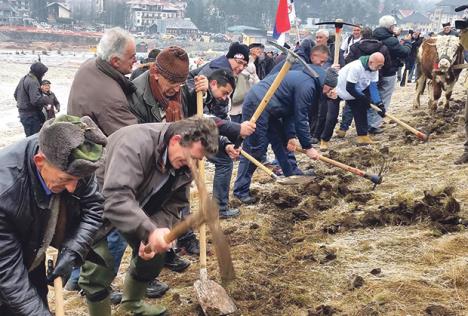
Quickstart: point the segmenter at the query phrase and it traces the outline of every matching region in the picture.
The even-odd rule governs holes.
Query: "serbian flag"
[[[273,38],[276,39],[279,45],[284,45],[285,41],[285,33],[289,31],[291,27],[289,17],[289,11],[288,0],[279,0],[278,9],[276,15],[275,23],[273,31]]]

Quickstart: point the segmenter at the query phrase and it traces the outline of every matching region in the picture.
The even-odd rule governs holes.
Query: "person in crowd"
[[[60,110],[60,104],[56,96],[51,90],[50,85],[51,87],[51,82],[48,80],[42,80],[41,85],[41,90],[43,95],[47,100],[47,104],[44,108],[44,110],[46,114],[46,119],[56,118],[55,117],[55,113],[59,112]]]
[[[137,119],[129,110],[127,98],[136,91],[135,85],[125,76],[132,72],[132,67],[136,60],[136,49],[134,37],[122,29],[117,27],[106,30],[97,47],[97,57],[89,59],[82,64],[76,73],[71,86],[67,110],[70,115],[81,116],[85,115],[90,116],[104,133],[108,136],[120,128],[137,123]]]
[[[136,86],[125,76],[132,72],[132,67],[136,60],[136,48],[135,41],[132,35],[123,29],[117,27],[106,30],[97,47],[97,57],[89,59],[82,64],[76,73],[72,83],[67,108],[68,114],[79,116],[87,115],[92,118],[105,135],[109,136],[120,128],[138,123],[137,119],[130,109],[128,100],[136,91]],[[122,257],[126,247],[126,242],[115,229],[108,234],[109,246],[115,260],[115,270],[118,271]],[[150,297],[158,297],[164,294],[170,287],[166,284],[155,280],[150,285],[146,294]],[[167,267],[173,269],[180,270],[189,264],[174,254],[167,256]],[[77,284],[79,271],[75,270],[66,289],[78,289]],[[112,302],[117,303],[120,299],[120,295],[112,295]]]
[[[418,30],[412,31],[414,30],[409,30],[409,34],[411,34],[411,49],[410,53],[405,60],[405,71],[402,76],[400,83],[400,86],[404,86],[406,80],[408,84],[411,83],[413,79],[413,76],[415,72],[416,65],[416,61],[419,48],[423,42],[424,38],[420,36],[421,32]]]
[[[98,177],[105,201],[104,208],[104,218],[122,234],[132,249],[131,261],[124,279],[122,302],[119,307],[119,312],[135,315],[163,315],[167,310],[159,305],[150,305],[143,301],[148,284],[158,276],[164,264],[166,254],[172,245],[164,240],[168,232],[179,219],[181,210],[188,206],[189,191],[193,176],[187,165],[210,155],[214,155],[218,150],[218,130],[214,121],[206,118],[193,117],[170,123],[159,123],[139,124],[121,128],[108,138],[107,157],[104,166],[98,170]],[[109,287],[116,274],[113,269],[112,257],[106,239],[97,240],[82,268],[79,283],[85,294],[90,316],[111,316],[109,291]]]
[[[183,49],[174,46],[166,49],[158,56],[155,67],[151,68],[149,73],[136,80],[137,92],[132,99],[130,107],[137,117],[140,123],[174,121],[197,114],[196,94],[199,90],[205,93],[204,102],[204,114],[213,117],[220,131],[220,135],[228,137],[234,143],[238,137],[246,137],[252,133],[254,125],[249,122],[245,122],[241,124],[233,122],[228,117],[228,99],[235,87],[235,80],[232,72],[224,69],[219,69],[212,71],[208,79],[202,75],[195,77],[192,83],[181,86],[188,74],[188,56]],[[215,172],[213,184],[213,191],[220,207],[220,215],[223,219],[240,215],[239,209],[228,209],[229,188],[233,165],[230,155],[236,156],[233,146],[226,143],[216,156],[210,157],[210,161],[215,164]],[[195,249],[192,241],[195,237],[193,232],[179,239],[178,245],[188,251]]]
[[[347,64],[358,59],[362,56],[369,56],[374,53],[379,52],[383,55],[385,60],[384,65],[379,71],[379,73],[385,73],[392,65],[390,54],[388,49],[382,42],[372,38],[372,29],[366,26],[362,31],[362,40],[351,46],[350,51],[345,60]],[[340,126],[336,133],[337,138],[344,138],[353,120],[353,114],[347,101],[345,101],[345,106],[343,107]],[[375,111],[369,108],[367,115],[369,120],[370,115]]]
[[[352,34],[349,35],[342,43],[340,49],[345,59],[349,53],[350,49],[351,46],[358,42],[362,39],[361,32],[361,26],[357,25],[359,26],[354,26],[352,29]]]
[[[44,75],[48,70],[47,66],[40,62],[35,62],[30,66],[30,70],[28,74],[21,78],[14,92],[14,97],[17,103],[20,121],[23,126],[25,134],[27,137],[39,132],[42,126],[45,121],[45,117],[42,112],[43,107],[47,105],[48,99],[42,95],[40,84]]]
[[[445,22],[447,23],[443,23],[442,26],[443,27],[442,31],[438,33],[438,35],[443,36],[457,36],[459,35],[458,32],[451,27],[451,23],[449,22]]]
[[[132,81],[146,71],[149,70],[150,66],[155,60],[157,56],[160,52],[160,50],[155,48],[156,49],[153,49],[149,52],[147,57],[140,66],[131,73],[130,80]]]
[[[293,176],[293,171],[289,162],[287,152],[285,148],[287,143],[290,148],[297,135],[302,148],[306,150],[308,156],[314,159],[318,157],[316,150],[312,148],[308,115],[310,106],[317,106],[322,94],[330,95],[337,82],[336,73],[332,68],[325,77],[324,70],[315,66],[311,66],[319,75],[318,79],[306,69],[288,72],[257,121],[255,132],[244,141],[243,149],[258,160],[266,153],[267,148],[270,142],[285,176]],[[256,199],[250,194],[250,184],[256,166],[241,156],[236,180],[234,186],[234,194],[242,203],[249,204],[255,203]],[[243,121],[249,120],[276,76],[270,75],[252,88],[245,98],[242,111]],[[278,146],[272,146],[276,142],[281,144]]]
[[[464,121],[465,139],[464,146],[464,150],[462,154],[454,163],[458,165],[460,164],[464,164],[468,163],[468,93],[467,93],[465,102]],[[461,20],[457,20],[455,23],[456,28],[460,30],[460,42],[463,46],[466,52],[468,49],[468,19],[465,15],[465,18]],[[465,77],[464,87],[466,92],[468,92],[468,77]],[[464,10],[468,7],[466,5],[457,8],[456,11]]]
[[[357,134],[357,145],[369,145],[373,142],[368,135],[367,111],[371,102],[380,108],[379,116],[385,117],[385,107],[381,99],[377,86],[379,79],[379,70],[384,66],[385,58],[382,53],[377,52],[367,56],[362,56],[358,59],[348,64],[340,70],[338,78],[338,84],[337,88],[338,100],[346,100],[353,114],[356,126]]]
[[[94,172],[103,162],[106,137],[88,116],[81,118],[63,115],[45,122],[39,133],[0,150],[0,309],[0,315],[53,315],[49,310],[47,301],[48,283],[59,277],[67,280],[73,267],[80,265],[84,262],[95,235],[102,224],[104,198],[99,192]],[[45,269],[46,250],[50,246],[56,248],[59,254],[53,270],[47,277]]]
[[[381,98],[387,112],[390,106],[392,96],[395,88],[396,78],[396,74],[398,69],[402,63],[411,52],[411,35],[406,35],[403,39],[401,43],[395,35],[394,31],[396,28],[396,21],[394,17],[390,15],[384,15],[379,20],[379,26],[373,32],[373,37],[383,43],[389,49],[392,66],[380,73],[380,78],[378,87]],[[382,121],[382,117],[374,111],[370,116],[368,121],[369,127],[369,133],[374,134],[382,133],[381,125]]]

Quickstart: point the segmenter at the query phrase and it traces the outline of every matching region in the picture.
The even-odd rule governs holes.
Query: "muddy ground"
[[[313,162],[298,154],[299,165],[304,169],[314,168],[317,175],[315,180],[307,185],[287,186],[274,183],[260,171],[256,172],[253,192],[260,199],[257,204],[245,207],[232,198],[232,205],[240,207],[242,214],[238,219],[221,221],[222,227],[230,242],[237,278],[226,288],[243,315],[468,315],[468,235],[467,228],[468,210],[468,165],[457,166],[452,163],[462,152],[463,135],[462,120],[464,91],[457,85],[448,111],[429,115],[424,98],[420,109],[412,110],[414,83],[404,88],[397,87],[390,112],[431,135],[429,143],[422,143],[393,123],[385,123],[385,133],[374,137],[376,143],[371,147],[355,147],[353,128],[344,139],[333,139],[331,150],[324,155],[372,173],[378,173],[384,163],[383,183],[373,190],[370,182],[320,162]],[[148,301],[165,304],[171,315],[199,315],[193,284],[199,278],[197,258],[185,256],[193,263],[185,273],[179,274],[166,270],[162,272],[160,279],[172,287],[162,299]],[[72,292],[65,293],[67,315],[87,315],[84,298]],[[16,128],[2,131],[3,145],[20,137],[21,129]],[[208,262],[209,276],[220,283],[215,255],[210,255]],[[123,265],[115,281],[115,287],[120,289],[129,258],[128,250]],[[208,182],[211,183],[213,167],[208,166]],[[49,294],[53,306],[53,293]]]

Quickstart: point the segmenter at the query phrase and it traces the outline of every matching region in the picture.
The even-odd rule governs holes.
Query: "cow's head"
[[[436,45],[438,56],[438,62],[437,67],[440,72],[447,72],[452,64],[456,61],[456,55],[460,44],[458,36],[438,36],[437,39]]]

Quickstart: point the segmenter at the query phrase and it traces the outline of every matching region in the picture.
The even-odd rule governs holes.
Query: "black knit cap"
[[[259,47],[257,48],[260,48],[264,49],[266,47],[263,44],[259,43],[252,43],[247,47],[250,49]]]
[[[42,85],[50,84],[49,85],[52,83],[48,80],[42,80],[41,82],[41,86]]]
[[[244,44],[242,44],[238,42],[233,42],[235,43],[232,43],[227,54],[226,55],[227,58],[234,58],[243,59],[244,61],[249,62],[249,55],[250,51],[248,46]]]

